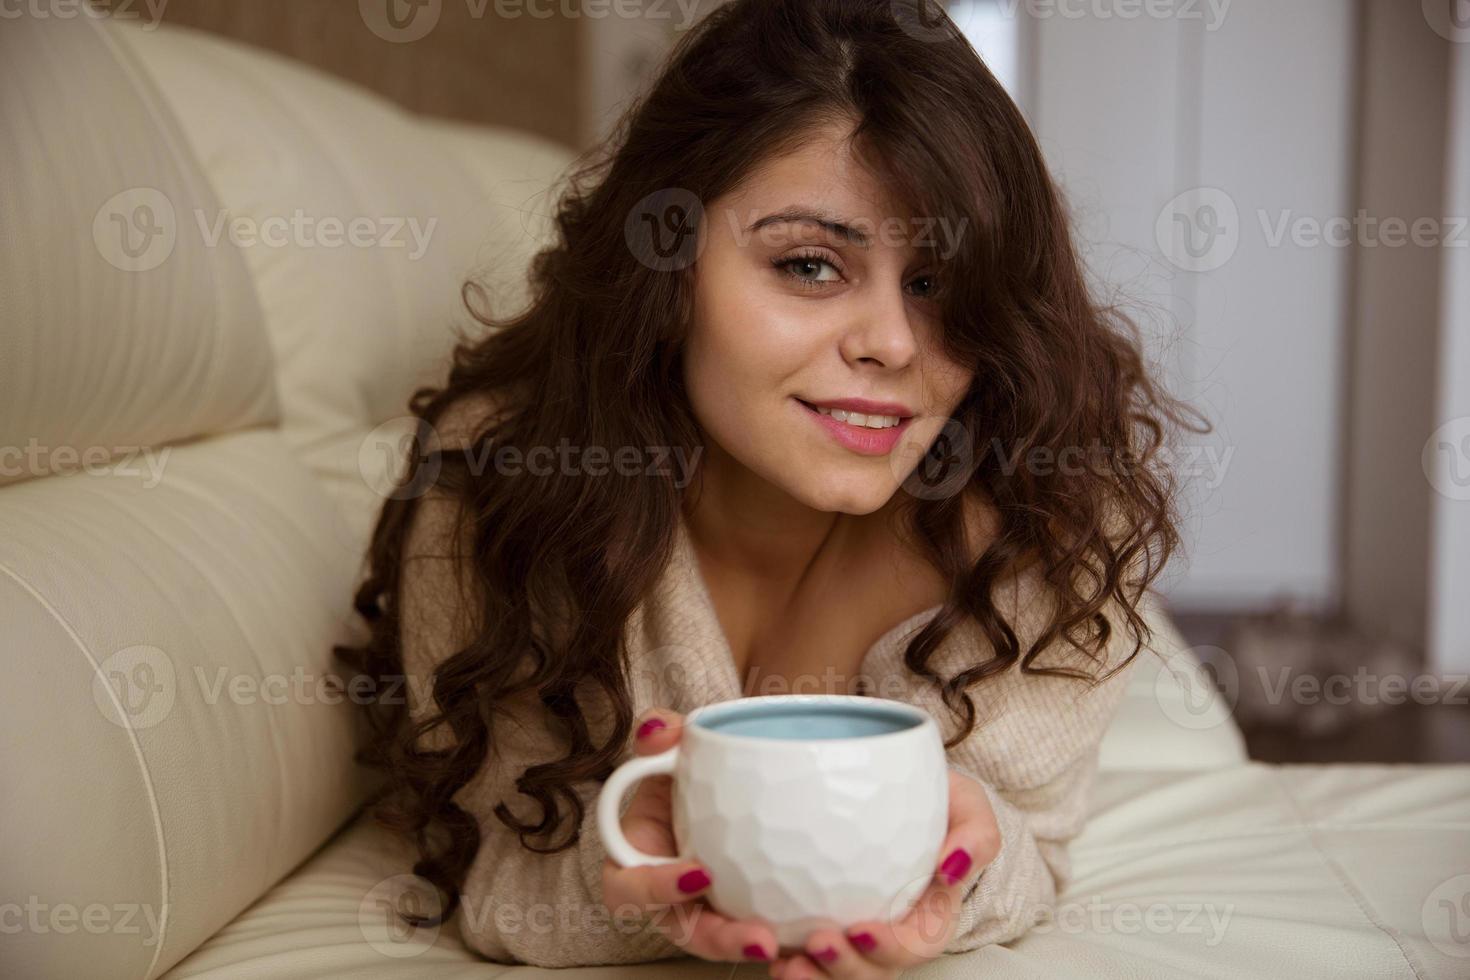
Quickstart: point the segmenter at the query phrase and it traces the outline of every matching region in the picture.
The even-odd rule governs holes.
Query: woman
[[[366,648],[340,651],[360,670],[383,679],[407,675],[409,695],[372,704],[373,740],[364,758],[389,774],[379,818],[416,840],[419,874],[443,891],[468,943],[492,959],[556,967],[680,957],[770,961],[772,976],[883,978],[929,958],[1017,937],[1049,909],[1068,874],[1066,844],[1081,828],[1100,741],[1147,631],[1147,589],[1176,545],[1172,484],[1156,452],[1187,413],[1149,379],[1129,324],[1089,298],[1059,199],[1034,140],[1011,100],[954,28],[890,0],[737,0],[718,9],[680,42],[662,76],[559,202],[557,243],[535,259],[530,309],[503,323],[468,305],[495,332],[459,343],[447,383],[412,399],[425,443],[379,521],[357,607],[373,626]],[[701,899],[711,880],[696,860],[624,870],[606,858],[593,819],[600,783],[630,752],[659,753],[677,742],[682,715],[698,705],[749,694],[865,693],[923,705],[941,723],[951,764],[951,822],[931,888],[904,919],[819,930],[802,949],[780,949],[765,922],[726,920]],[[667,776],[642,782],[622,820],[641,850],[674,855]]]

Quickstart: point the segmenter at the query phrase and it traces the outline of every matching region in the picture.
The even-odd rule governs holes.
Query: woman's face
[[[699,257],[694,266],[694,312],[683,366],[693,410],[707,437],[706,466],[750,489],[777,488],[801,503],[822,511],[867,515],[887,503],[961,401],[974,375],[941,352],[939,311],[931,295],[937,282],[920,245],[940,237],[920,218],[899,209],[847,146],[848,125],[833,124],[815,130],[793,153],[771,160],[730,195],[706,204]],[[844,409],[870,409],[854,418],[819,413],[818,407]]]

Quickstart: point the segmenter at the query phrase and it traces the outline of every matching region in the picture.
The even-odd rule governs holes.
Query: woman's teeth
[[[893,427],[899,424],[900,418],[896,416],[878,415],[870,415],[838,409],[833,409],[817,406],[813,406],[818,413],[829,415],[838,421],[857,426],[878,429]]]

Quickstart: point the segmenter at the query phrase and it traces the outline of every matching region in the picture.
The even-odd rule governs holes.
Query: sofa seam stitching
[[[1321,847],[1316,835],[1316,828],[1311,820],[1306,819],[1307,815],[1300,802],[1289,790],[1279,769],[1272,768],[1270,772],[1272,779],[1296,816],[1307,841],[1322,862],[1337,880],[1340,886],[1368,922],[1391,941],[1415,977],[1422,980],[1425,975],[1409,951],[1400,940],[1397,931],[1387,926],[1380,918],[1361,890],[1356,887],[1340,864]]]
[[[161,879],[160,884],[162,903],[159,922],[160,933],[146,975],[151,976],[167,940],[169,925],[169,877],[168,855],[156,788],[136,731],[130,724],[118,726],[125,730],[142,776],[152,816],[160,863]],[[8,576],[52,616],[86,658],[91,667],[94,681],[101,676],[101,668],[95,656],[69,622],[30,582],[23,578],[5,562],[0,561],[0,571]],[[119,718],[126,719],[128,714],[116,701],[116,694],[109,685],[104,684]]]

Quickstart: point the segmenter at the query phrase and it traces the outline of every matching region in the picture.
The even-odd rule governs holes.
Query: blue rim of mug
[[[699,723],[706,717],[718,717],[721,708],[729,710],[737,705],[744,706],[761,703],[790,703],[796,701],[827,704],[852,704],[861,708],[903,713],[915,719],[916,724],[896,731],[878,734],[853,736],[830,740],[845,742],[857,741],[866,742],[904,737],[935,723],[932,716],[919,707],[904,702],[859,695],[800,694],[794,695],[763,695],[728,699],[703,705],[690,712],[685,719],[685,729],[698,729],[700,737],[726,741],[783,743],[790,745],[792,740],[758,735],[740,735],[717,731]]]

